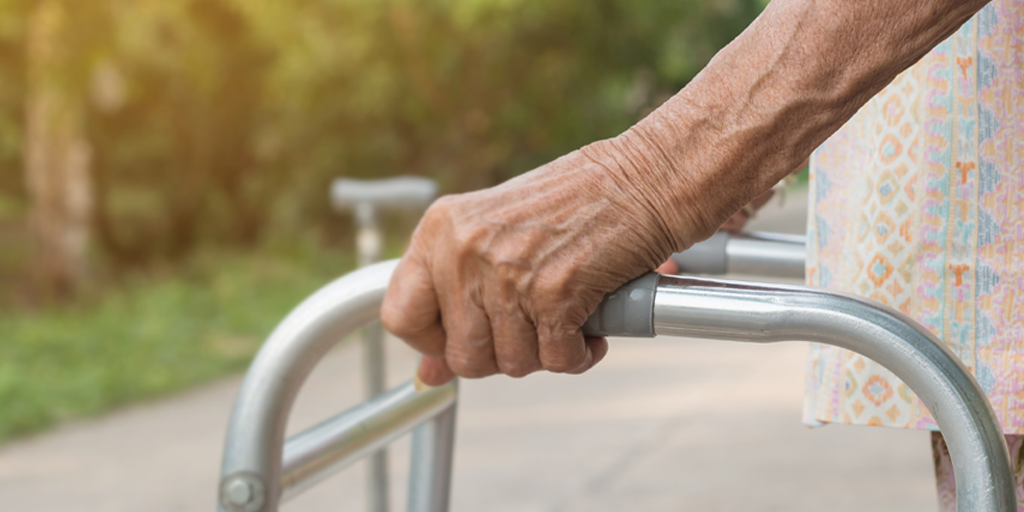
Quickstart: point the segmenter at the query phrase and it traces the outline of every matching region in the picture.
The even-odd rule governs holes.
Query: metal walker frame
[[[401,176],[392,178],[372,180],[358,180],[340,177],[332,182],[330,194],[332,206],[339,211],[353,211],[358,229],[356,245],[360,268],[380,262],[384,242],[380,227],[380,210],[391,210],[426,209],[437,196],[437,183],[432,179],[414,176]],[[362,329],[364,399],[371,399],[386,390],[384,366],[383,328],[379,323],[373,322]],[[389,506],[387,453],[383,448],[368,455],[367,512],[388,512]]]
[[[774,285],[651,274],[643,276],[608,295],[583,328],[587,334],[644,337],[659,335],[769,343],[784,341],[814,341],[853,350],[881,363],[909,385],[932,412],[946,440],[954,466],[959,511],[1016,512],[1015,486],[1004,436],[988,399],[965,367],[935,336],[909,317],[879,303],[851,295],[800,286]],[[328,350],[347,335],[376,319],[395,261],[365,267],[334,281],[303,302],[272,333],[250,368],[234,405],[224,449],[218,508],[219,512],[276,512],[281,502],[413,430],[412,462],[407,509],[411,512],[443,512],[448,510],[454,440],[457,382],[418,392],[410,381],[286,440],[283,433],[292,403],[307,375]],[[738,237],[719,235],[697,249],[706,272],[743,271],[772,276],[792,276],[803,268],[803,240],[799,237],[768,235]],[[693,262],[682,256],[675,258],[682,268],[693,270]]]

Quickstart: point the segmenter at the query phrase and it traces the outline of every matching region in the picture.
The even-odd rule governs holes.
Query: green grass
[[[244,368],[266,336],[286,313],[313,291],[352,267],[352,260],[335,252],[293,250],[291,254],[207,255],[165,275],[141,277],[105,292],[88,302],[38,311],[11,311],[0,313],[0,441],[35,431],[60,421],[89,415],[120,405],[180,390]]]

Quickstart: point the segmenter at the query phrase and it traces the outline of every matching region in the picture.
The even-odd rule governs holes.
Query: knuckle
[[[458,194],[445,194],[435,200],[431,207],[431,208],[442,209],[448,208],[457,202],[459,197],[462,195]]]
[[[410,334],[407,324],[401,321],[403,316],[394,300],[390,300],[386,297],[381,307],[380,316],[380,320],[384,329],[398,337],[402,337]]]
[[[545,362],[544,366],[547,371],[554,373],[569,373],[575,371],[583,361],[578,361],[572,358],[553,358]]]
[[[457,375],[464,378],[480,378],[492,375],[496,373],[493,365],[470,354],[459,352],[448,351],[446,354],[446,359],[451,370]]]
[[[456,196],[448,195],[438,199],[425,211],[417,228],[414,234],[414,238],[421,238],[424,234],[428,233],[432,234],[449,225],[452,218]]]
[[[457,196],[449,194],[442,196],[433,202],[425,213],[424,219],[447,218],[456,201]]]
[[[556,276],[552,276],[549,272],[548,275],[538,276],[533,284],[533,292],[538,296],[547,298],[557,294],[563,289],[564,281]]]
[[[515,378],[521,378],[533,373],[536,369],[536,363],[525,361],[516,361],[512,362],[506,361],[499,361],[498,366],[502,374]]]
[[[542,348],[540,352],[542,364],[545,370],[556,373],[568,373],[578,370],[586,361],[586,349],[576,338],[571,330],[567,329],[564,325],[559,324],[554,326],[550,325],[543,326],[540,333]]]
[[[425,335],[429,332],[429,325],[424,325],[424,322],[410,321],[411,316],[409,311],[404,308],[400,301],[390,301],[386,298],[381,307],[380,314],[380,321],[383,328],[392,334],[408,342],[414,342]]]
[[[581,367],[585,362],[585,354],[572,350],[556,350],[547,356],[543,361],[544,368],[550,372],[559,373],[567,373],[575,371]]]
[[[490,259],[487,255],[488,251],[485,248],[487,239],[491,237],[492,234],[490,226],[469,222],[467,223],[461,223],[458,228],[452,232],[452,248],[456,258],[462,261],[467,261],[471,259]]]
[[[539,302],[553,305],[560,304],[564,304],[571,299],[572,274],[569,272],[547,272],[546,275],[538,276],[530,290],[532,296]]]
[[[452,369],[455,374],[461,377],[469,379],[477,379],[487,377],[495,374],[495,371],[473,366],[453,366]]]
[[[452,247],[456,261],[466,261],[475,258],[477,254],[476,246],[473,240],[469,237],[459,234],[454,241]]]

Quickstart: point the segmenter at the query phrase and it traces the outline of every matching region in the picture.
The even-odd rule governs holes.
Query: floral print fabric
[[[945,342],[976,376],[1007,433],[1024,435],[1024,0],[995,0],[881,92],[812,155],[811,168],[807,280],[808,284],[850,292],[880,301],[916,319]],[[879,365],[851,352],[824,345],[811,346],[803,421],[809,424],[836,422],[935,430],[935,423],[928,411],[908,387]]]

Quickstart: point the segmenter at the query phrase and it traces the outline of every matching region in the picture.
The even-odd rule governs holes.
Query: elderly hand
[[[518,377],[540,369],[562,372],[583,372],[600,360],[608,349],[604,339],[584,339],[580,327],[606,293],[664,261],[671,254],[707,237],[742,206],[780,180],[884,86],[981,8],[987,0],[779,0],[769,3],[762,15],[679,93],[623,135],[584,148],[496,188],[444,198],[426,213],[391,281],[381,312],[384,326],[425,354],[418,377],[426,384],[438,385],[458,375],[477,378],[498,372]]]
[[[599,142],[494,188],[440,199],[425,215],[391,281],[382,310],[383,326],[424,354],[419,377],[426,384],[439,385],[457,376],[480,377],[501,373],[517,378],[542,369],[555,372],[580,373],[594,366],[608,351],[604,338],[584,338],[580,327],[606,294],[632,278],[655,268],[673,251],[711,233],[690,220],[684,208],[668,203],[650,187],[637,187],[640,170],[627,164],[615,145],[627,144],[621,140]],[[689,240],[676,237],[680,223],[693,225]],[[686,187],[680,180],[673,187]]]

